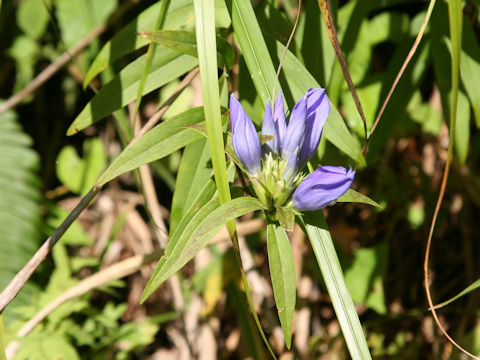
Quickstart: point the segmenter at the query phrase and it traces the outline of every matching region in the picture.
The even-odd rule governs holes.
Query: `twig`
[[[80,214],[89,204],[96,194],[100,191],[101,187],[96,187],[88,192],[79,203],[49,238],[44,243],[37,251],[25,266],[14,277],[0,295],[0,314],[4,311],[5,307],[13,300],[38,267],[44,260],[54,246]]]
[[[139,183],[144,200],[144,204],[154,223],[154,232],[161,247],[165,249],[168,243],[168,232],[162,214],[157,194],[155,189],[149,164],[143,164],[138,170]],[[185,300],[182,293],[180,281],[178,275],[174,273],[167,281],[172,291],[174,301],[173,302],[175,310],[183,313],[185,306]],[[186,87],[195,76],[197,74],[193,71],[186,76],[191,75],[188,79],[183,81],[168,100],[162,106],[163,111],[158,117],[158,121],[168,108]],[[134,114],[133,123],[137,125],[133,130],[134,134],[138,132],[138,137],[142,136],[145,126],[140,131],[140,121],[136,121],[138,116],[137,109],[133,110],[133,106],[129,106],[129,112]],[[182,322],[185,323],[184,317],[182,315]],[[188,341],[188,337],[184,340],[190,345]],[[149,121],[157,115],[159,111]]]
[[[323,18],[327,27],[327,31],[331,42],[335,52],[343,73],[359,113],[363,122],[364,129],[365,143],[367,142],[367,126],[365,117],[361,103],[359,99],[345,60],[343,55],[339,41],[337,35],[336,29],[332,15],[332,12],[329,0],[318,0],[319,5],[322,11]]]
[[[429,6],[426,13],[424,20],[415,40],[415,41],[406,58],[391,87],[373,124],[370,133],[367,138],[367,143],[376,128],[385,109],[396,87],[406,68],[414,55],[423,36],[428,23],[435,4],[436,0],[430,0]],[[363,152],[365,149],[367,144],[365,143]]]
[[[56,61],[48,66],[29,83],[26,87],[16,94],[12,96],[1,105],[0,106],[0,114],[16,106],[26,97],[34,92],[62,68],[75,56],[80,52],[107,29],[107,25],[101,25],[89,33],[70,50],[65,51]]]
[[[44,307],[19,330],[16,335],[18,337],[25,337],[42,321],[52,312],[64,303],[85,293],[111,281],[123,278],[134,273],[139,270],[142,266],[147,265],[159,259],[164,251],[158,250],[146,255],[137,255],[112,265],[85,279],[69,289]],[[12,358],[20,346],[20,342],[14,341],[7,346],[7,358]]]
[[[125,277],[134,273],[139,270],[142,266],[150,264],[159,259],[163,252],[162,250],[157,250],[149,254],[143,255],[136,255],[128,259],[118,262],[81,281],[44,307],[19,330],[16,335],[18,337],[24,337],[27,335],[54,310],[64,303],[89,291],[111,281]],[[255,219],[245,222],[238,223],[238,232],[240,236],[246,235],[260,231],[264,226],[263,220],[259,219]],[[212,240],[213,242],[230,240],[228,233],[224,227]],[[20,342],[13,342],[8,345],[7,352],[7,358],[11,358],[19,348]],[[181,307],[178,311],[184,311]]]

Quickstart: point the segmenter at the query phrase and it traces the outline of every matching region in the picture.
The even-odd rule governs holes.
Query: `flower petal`
[[[309,211],[321,209],[344,194],[350,187],[354,179],[355,171],[350,168],[348,170],[342,167],[328,166],[324,166],[317,169],[302,181],[293,194],[292,199],[294,206],[297,210],[305,210]]]
[[[276,144],[277,136],[274,122],[271,109],[270,102],[271,101],[267,100],[267,104],[265,110],[265,112],[262,124],[262,134],[271,136],[274,138],[271,140],[266,142],[263,146],[263,150],[264,154],[268,156],[269,153],[276,153],[276,149],[275,144]]]
[[[303,142],[305,135],[306,125],[306,121],[307,101],[306,97],[302,97],[295,105],[290,116],[289,122],[286,131],[285,137],[282,144],[282,154],[284,158],[287,158],[297,150],[302,148]]]
[[[245,112],[241,105],[234,96],[230,96],[230,113],[232,125],[232,141],[234,150],[239,159],[243,164],[251,175],[255,175],[261,171],[261,146],[259,137],[252,121]]]
[[[330,112],[330,103],[324,89],[319,88],[313,89],[312,88],[308,90],[306,95],[307,99],[306,124],[305,136],[302,148],[299,155],[301,164],[305,164],[310,159],[317,149],[321,138],[323,128],[326,120]]]
[[[283,96],[282,91],[279,91],[275,103],[273,117],[275,125],[275,129],[277,134],[277,140],[275,144],[275,147],[278,153],[281,153],[282,146],[283,140],[285,136],[286,130],[286,124],[284,107],[283,100]]]
[[[282,140],[283,140],[286,130],[285,114],[284,112],[282,92],[280,91],[277,97],[274,109],[273,116],[271,109],[269,100],[267,101],[267,105],[265,110],[264,119],[262,125],[262,135],[268,135],[273,136],[273,139],[267,142],[264,146],[264,154],[268,156],[269,152],[276,154],[281,155]]]
[[[234,128],[237,120],[239,116],[244,116],[241,114],[246,114],[242,106],[233,94],[231,94],[230,97],[229,105],[230,113],[231,126],[232,132]]]

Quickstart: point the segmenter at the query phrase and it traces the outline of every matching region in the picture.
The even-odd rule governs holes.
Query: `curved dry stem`
[[[474,359],[480,360],[480,358],[472,354],[457,343],[447,332],[441,323],[439,319],[431,297],[429,283],[430,279],[428,266],[434,229],[438,215],[440,209],[443,201],[453,156],[453,150],[455,135],[455,127],[457,112],[459,84],[459,63],[461,48],[462,9],[457,1],[454,7],[453,0],[449,4],[450,32],[452,39],[452,70],[451,74],[452,92],[450,115],[449,142],[446,162],[442,177],[442,181],[431,224],[427,241],[423,268],[424,272],[424,283],[427,300],[434,319],[440,330],[452,345],[465,354]]]
[[[358,111],[363,123],[364,130],[365,144],[367,141],[367,127],[366,120],[363,109],[354,85],[350,74],[344,57],[341,48],[338,38],[337,33],[332,14],[331,6],[329,0],[318,0],[319,6],[320,6],[323,18],[326,25],[328,34],[336,55],[337,59],[339,63],[355,103]]]
[[[424,20],[415,40],[413,45],[408,54],[389,91],[373,124],[370,132],[367,138],[367,141],[364,146],[363,152],[365,151],[368,141],[376,128],[395,89],[406,68],[414,55],[424,34],[427,25],[431,16],[436,0],[430,0],[430,1]]]
[[[423,268],[424,272],[424,283],[427,300],[429,308],[436,323],[443,334],[457,349],[474,359],[480,360],[480,358],[472,354],[459,345],[447,332],[446,330],[439,320],[435,307],[432,300],[429,285],[430,278],[429,275],[428,266],[432,241],[433,234],[437,217],[443,201],[451,163],[453,153],[450,149],[453,149],[453,146],[449,146],[449,149],[446,166],[445,165],[439,196],[435,208],[431,224],[427,241]]]
[[[48,80],[61,69],[75,56],[79,53],[93,41],[101,35],[108,27],[104,25],[101,25],[93,30],[75,45],[72,49],[65,52],[54,62],[48,66],[39,74],[22,90],[5,101],[0,107],[0,114],[8,110],[17,106],[24,98],[33,93]]]

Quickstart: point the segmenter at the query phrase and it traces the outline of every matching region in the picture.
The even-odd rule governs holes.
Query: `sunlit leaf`
[[[221,205],[218,197],[216,196],[200,209],[196,213],[186,227],[176,233],[177,239],[171,240],[165,251],[165,255],[161,258],[142,295],[141,302],[145,301],[164,281],[179,270],[202,249],[206,246],[211,239],[220,229],[224,225],[229,221],[250,212],[262,209],[262,205],[257,199],[250,197],[237,198]]]
[[[295,266],[290,242],[284,229],[280,226],[270,223],[267,227],[267,238],[268,256],[270,272],[274,293],[275,301],[287,348],[290,349],[291,343],[293,318],[296,300],[296,289]]]

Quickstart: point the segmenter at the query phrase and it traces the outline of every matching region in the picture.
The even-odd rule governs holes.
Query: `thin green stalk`
[[[231,200],[231,196],[229,186],[226,167],[225,155],[221,117],[217,65],[217,57],[214,6],[214,0],[194,0],[197,45],[204,111],[209,145],[215,177],[215,179],[221,203],[225,203]],[[275,357],[263,331],[255,310],[249,286],[240,256],[238,240],[235,223],[234,221],[230,221],[226,224],[229,235],[232,241],[245,289],[246,296],[257,326],[261,335],[273,358]]]

